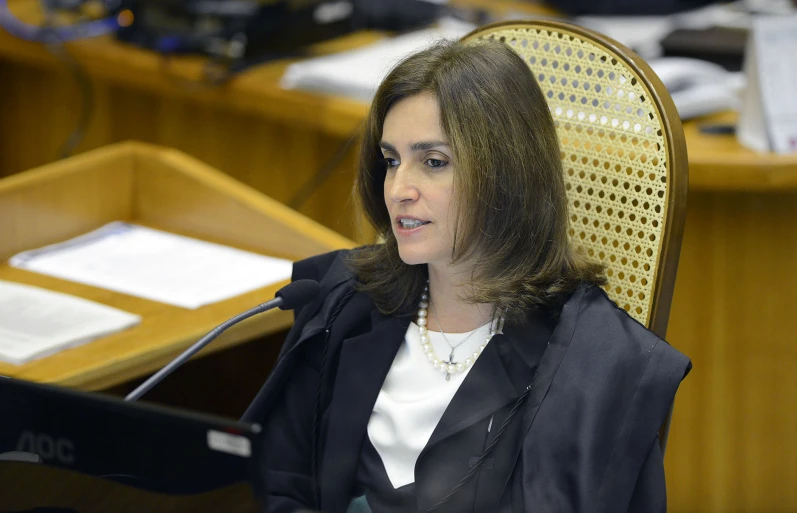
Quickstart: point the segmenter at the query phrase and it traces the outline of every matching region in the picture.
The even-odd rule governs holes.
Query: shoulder
[[[622,358],[649,355],[653,350],[665,353],[670,357],[686,363],[689,359],[647,328],[614,302],[601,287],[590,284],[582,284],[571,297],[570,301],[579,300],[576,328],[574,335],[579,335],[578,339],[587,342]]]
[[[315,256],[295,262],[293,267],[292,280],[308,279],[318,281],[320,285],[320,291],[316,299],[310,304],[295,311],[296,319],[294,328],[308,324],[314,326],[319,322],[326,324],[337,318],[344,306],[348,304],[353,295],[364,295],[357,292],[356,277],[348,264],[348,258],[355,252],[367,250],[374,246],[363,246],[349,250],[339,250]],[[364,302],[362,298],[352,303],[359,305]]]
[[[294,262],[293,266],[292,279],[294,281],[301,279],[310,279],[320,281],[327,273],[334,263],[338,260],[344,260],[350,250],[342,249],[314,256]]]
[[[541,363],[538,373],[541,394],[545,397],[539,408],[538,418],[547,420],[539,423],[533,437],[527,438],[529,454],[543,453],[549,461],[550,468],[557,469],[562,463],[555,448],[565,444],[580,446],[578,452],[590,455],[589,472],[582,484],[592,497],[630,494],[637,476],[673,401],[678,388],[691,366],[688,358],[634,319],[612,301],[599,286],[582,284],[570,296],[565,303],[547,350],[547,363]],[[565,465],[558,478],[566,479],[565,473],[571,468]],[[573,430],[562,430],[559,426],[573,426]],[[609,511],[598,507],[595,511]]]
[[[600,287],[592,285],[581,285],[566,303],[560,320],[561,328],[569,328],[567,346],[557,378],[569,380],[571,384],[580,383],[587,395],[602,395],[608,397],[606,404],[624,409],[636,404],[639,408],[655,410],[653,416],[663,420],[681,381],[692,368],[689,358],[647,329],[611,300]]]
[[[352,274],[347,263],[348,258],[356,252],[369,251],[375,248],[375,245],[368,245],[350,249],[341,249],[318,255],[294,262],[293,267],[292,280],[309,279],[320,281],[327,279],[333,280],[338,278],[345,279],[351,278]]]
[[[589,443],[599,444],[603,449],[596,467],[602,469],[594,484],[600,483],[596,511],[610,511],[613,504],[625,503],[625,496],[629,497],[650,448],[667,416],[681,382],[691,369],[690,359],[645,327],[612,301],[599,286],[585,286],[578,291],[581,295],[573,335],[562,366],[567,369],[559,378],[563,378],[562,383],[569,381],[568,399],[578,405],[590,404],[587,421],[591,428]],[[580,411],[573,418],[584,418],[584,412]],[[571,300],[579,299],[575,292]]]

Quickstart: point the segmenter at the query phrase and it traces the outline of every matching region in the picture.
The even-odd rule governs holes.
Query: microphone
[[[212,330],[197,342],[127,395],[123,400],[128,401],[135,401],[165,378],[199,351],[230,327],[252,316],[278,307],[283,310],[291,310],[310,302],[319,294],[321,288],[319,282],[312,280],[298,280],[285,286],[276,293],[274,299],[256,306],[224,322]]]

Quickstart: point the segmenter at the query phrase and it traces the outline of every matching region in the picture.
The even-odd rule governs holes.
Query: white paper
[[[79,345],[99,337],[131,327],[141,322],[140,316],[80,298],[36,287],[0,280],[0,360],[14,364],[20,364],[52,354],[62,349]]]
[[[761,94],[758,77],[758,67],[752,36],[747,41],[745,53],[744,71],[749,80],[746,88],[744,89],[736,129],[736,138],[741,145],[758,152],[769,152],[770,146],[761,99]]]
[[[755,19],[746,50],[745,72],[748,78],[749,90],[745,96],[737,128],[738,140],[744,145],[758,151],[773,151],[779,153],[797,153],[797,56],[797,14],[789,16],[762,16]]]
[[[573,21],[577,24],[596,31],[614,39],[633,50],[645,59],[660,57],[662,53],[660,42],[667,34],[673,30],[675,23],[672,16],[600,16],[592,15],[577,17]]]
[[[378,86],[389,71],[394,66],[403,58],[426,47],[441,39],[458,39],[474,29],[474,25],[454,19],[443,19],[436,27],[413,32],[350,51],[301,61],[288,66],[280,84],[287,89],[300,89],[349,97],[366,102],[370,102]]]
[[[745,75],[740,72],[729,72],[717,64],[697,59],[677,57],[665,57],[648,61],[648,63],[670,93],[682,120],[728,110],[736,110],[739,106],[741,93],[745,87]]]
[[[768,129],[772,150],[779,153],[788,153],[797,152],[797,15],[778,17],[760,17],[755,20],[753,33],[758,71],[760,94],[768,124]]]
[[[647,61],[663,56],[661,41],[672,31],[678,29],[706,29],[712,27],[724,27],[746,29],[750,26],[751,16],[739,3],[721,3],[665,15],[628,16],[614,15],[592,15],[576,17],[573,22],[601,33],[629,47]],[[757,7],[754,12],[762,12]],[[768,2],[772,0],[762,0]]]
[[[161,302],[192,309],[220,301],[290,278],[292,270],[292,262],[127,223],[114,222],[92,232],[63,243],[21,253],[11,258],[10,265],[28,270]]]

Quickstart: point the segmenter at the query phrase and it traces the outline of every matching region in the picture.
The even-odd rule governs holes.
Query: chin
[[[424,251],[419,251],[414,248],[408,248],[400,246],[398,247],[399,256],[404,263],[408,265],[417,265],[424,264],[428,263],[428,257]]]

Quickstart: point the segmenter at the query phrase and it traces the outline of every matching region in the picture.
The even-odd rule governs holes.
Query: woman
[[[271,511],[383,512],[465,511],[650,512],[666,510],[662,457],[656,435],[690,362],[618,308],[602,291],[602,268],[579,258],[568,244],[566,199],[556,131],[542,92],[523,60],[502,43],[443,43],[407,58],[392,70],[378,89],[365,125],[355,192],[384,244],[319,256],[294,264],[294,279],[317,279],[323,287],[319,299],[299,311],[275,370],[244,417],[263,424],[267,441],[265,472]]]

